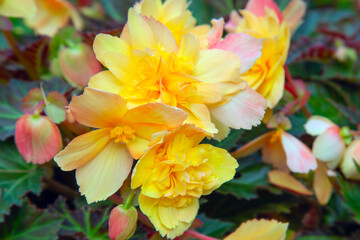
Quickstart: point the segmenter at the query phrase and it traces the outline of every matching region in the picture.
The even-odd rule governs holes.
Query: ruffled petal
[[[211,21],[212,27],[209,32],[207,36],[208,44],[208,48],[212,48],[213,45],[219,41],[220,41],[223,33],[224,19],[222,18],[218,19],[212,19]]]
[[[88,88],[89,87],[112,93],[119,94],[124,84],[109,71],[107,70],[97,73],[96,75],[92,76],[88,84]]]
[[[248,10],[250,11],[257,16],[262,16],[266,15],[266,8],[273,10],[274,10],[280,22],[283,18],[283,15],[278,6],[273,0],[249,0],[246,6],[246,10]]]

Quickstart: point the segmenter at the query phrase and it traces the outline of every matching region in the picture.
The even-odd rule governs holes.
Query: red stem
[[[183,235],[184,236],[189,236],[197,238],[195,239],[204,240],[219,240],[219,239],[207,236],[203,234],[197,232],[194,230],[190,229],[186,231],[185,231]]]
[[[293,92],[294,97],[297,98],[298,96],[297,89],[293,79],[287,66],[285,65],[284,64],[285,75],[289,85]]]

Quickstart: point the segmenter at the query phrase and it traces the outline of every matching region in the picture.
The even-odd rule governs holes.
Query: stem
[[[293,96],[297,98],[298,96],[297,89],[294,81],[287,66],[285,65],[284,64],[285,75],[290,87],[290,89],[291,87],[295,95]]]
[[[23,66],[29,77],[33,80],[39,80],[39,77],[36,71],[36,70],[28,60],[22,53],[18,47],[16,40],[10,31],[8,31],[2,30],[3,34],[10,46],[14,53],[14,54],[18,60]]]
[[[130,207],[134,197],[136,193],[136,192],[135,190],[131,190],[128,197],[127,198],[125,202],[124,208],[125,207],[127,209]]]
[[[197,238],[195,239],[204,240],[219,240],[219,239],[211,237],[205,235],[195,231],[196,230],[188,229],[190,230],[185,231],[183,235],[184,236],[189,236]]]

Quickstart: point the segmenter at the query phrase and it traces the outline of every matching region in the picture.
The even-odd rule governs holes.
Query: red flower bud
[[[129,207],[129,209],[126,209],[123,204],[121,204],[113,209],[110,214],[109,225],[109,238],[112,240],[122,240],[129,239],[134,233],[136,229],[137,221],[138,216],[136,208],[132,206]]]

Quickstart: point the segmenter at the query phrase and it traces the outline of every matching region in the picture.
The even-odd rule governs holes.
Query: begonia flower
[[[139,198],[139,205],[142,212],[149,217],[150,220],[161,235],[172,239],[180,235],[191,226],[197,214],[199,206],[199,198],[203,195],[207,195],[217,188],[225,182],[231,180],[235,174],[235,170],[238,166],[237,162],[226,150],[218,148],[208,144],[199,144],[206,135],[204,131],[192,125],[186,124],[170,133],[164,133],[154,136],[151,147],[138,162],[133,172],[131,186],[133,189],[141,187],[141,192]]]
[[[283,95],[285,79],[285,72],[283,67],[286,61],[291,38],[290,27],[295,27],[305,12],[305,4],[300,0],[294,0],[289,4],[287,9],[282,13],[279,9],[276,3],[272,0],[250,0],[244,10],[240,10],[241,18],[235,10],[230,15],[230,20],[226,23],[225,28],[229,33],[247,33],[255,37],[263,39],[263,50],[261,56],[250,70],[244,73],[241,77],[248,82],[249,86],[263,96],[268,102],[268,108],[274,108],[282,97]]]
[[[0,14],[1,16],[12,17],[18,17],[22,18],[33,17],[37,10],[35,0],[16,0],[18,1],[12,0],[0,0]]]
[[[57,33],[59,29],[66,26],[69,22],[71,20],[75,28],[79,30],[83,27],[83,23],[81,18],[79,14],[73,5],[66,0],[36,0],[36,12],[31,16],[25,18],[25,22],[30,28],[34,29],[37,34],[46,35],[52,37]]]
[[[170,30],[159,21],[140,15],[130,8],[128,16],[128,21],[122,33],[120,38],[100,33],[94,40],[94,49],[97,59],[110,70],[98,73],[89,81],[89,86],[121,95],[127,101],[129,108],[151,102],[161,102],[181,109],[188,113],[188,117],[185,122],[192,123],[208,132],[209,136],[218,132],[211,118],[212,115],[220,122],[226,126],[237,129],[241,128],[249,129],[253,126],[260,124],[260,120],[263,116],[266,102],[261,96],[247,86],[246,82],[241,80],[239,72],[243,63],[246,67],[246,58],[242,62],[236,54],[220,49],[200,49],[200,40],[193,34],[183,34],[179,46]]]
[[[56,155],[54,159],[63,171],[70,171],[76,169],[76,177],[80,192],[86,197],[88,203],[103,200],[115,193],[119,189],[131,170],[133,162],[133,158],[137,159],[141,157],[144,152],[148,147],[152,134],[165,130],[171,130],[180,126],[186,118],[186,113],[178,109],[159,103],[151,103],[130,109],[127,108],[126,103],[119,95],[106,92],[90,88],[85,88],[84,94],[78,97],[74,96],[69,106],[72,114],[76,121],[83,125],[97,129],[88,133],[78,136],[69,143],[66,148]]]
[[[347,148],[344,154],[344,157],[340,165],[340,168],[342,172],[347,179],[358,180],[360,180],[360,174],[356,165],[354,164],[360,165],[360,139],[355,139]]]

